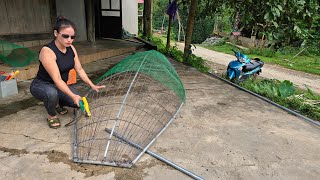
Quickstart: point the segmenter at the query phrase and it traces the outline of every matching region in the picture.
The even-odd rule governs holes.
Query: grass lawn
[[[244,50],[240,49],[237,47],[230,44],[223,44],[225,45],[215,46],[205,46],[199,45],[199,46],[212,50],[229,54],[233,55],[234,53],[230,50],[232,49],[236,51],[239,51],[247,55],[248,57],[253,59],[253,58],[257,57],[261,59],[263,61],[268,63],[277,64],[290,69],[301,71],[313,74],[320,75],[320,56],[307,55],[303,55],[303,53],[302,53],[294,58],[293,57],[299,52],[292,54],[288,54],[290,53],[285,54],[280,52],[275,52],[277,53],[272,52],[268,49],[264,50],[267,52],[262,52],[258,54],[254,52],[250,52],[250,50]],[[265,55],[262,54],[267,54]]]

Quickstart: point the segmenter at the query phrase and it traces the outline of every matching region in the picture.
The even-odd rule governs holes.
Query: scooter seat
[[[258,67],[260,66],[261,68],[264,64],[264,62],[260,61],[251,61],[251,62],[245,65],[244,65],[242,70],[243,72],[247,72],[253,70]]]

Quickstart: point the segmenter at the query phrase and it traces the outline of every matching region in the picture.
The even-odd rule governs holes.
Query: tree
[[[88,41],[92,44],[90,45],[95,45],[95,21],[94,6],[94,2],[90,0],[87,0],[85,1],[86,5],[85,5],[87,16],[86,15],[87,27],[87,33]]]
[[[143,19],[143,36],[145,37],[149,37],[147,38],[151,37],[152,33],[152,8],[153,0],[147,0],[145,1],[144,2]]]
[[[169,16],[169,21],[167,35],[167,39],[166,50],[168,50],[170,46],[170,38],[171,32],[172,22],[174,15],[175,12],[170,12],[170,10],[166,12],[170,14],[168,14]],[[174,0],[170,3],[170,0],[169,0],[169,4],[174,3],[177,3],[177,0]]]
[[[193,31],[194,23],[196,15],[197,1],[198,0],[191,0],[191,2],[189,12],[187,24],[186,35],[185,41],[184,54],[184,59],[188,59],[190,54],[191,44],[191,40]]]
[[[234,13],[240,12],[240,29],[243,35],[250,37],[250,36],[265,37],[279,47],[291,45],[295,42],[299,41],[302,42],[310,42],[314,41],[314,36],[313,32],[317,31],[317,25],[315,25],[320,14],[319,0],[286,0],[282,1],[276,0],[233,0],[198,0],[201,1],[199,14],[203,17],[210,15],[214,16],[217,9],[223,5],[232,9],[233,9]]]
[[[283,1],[279,1],[273,0],[266,4],[266,10],[264,17],[265,22],[268,26],[266,31],[268,38],[275,41],[279,46],[283,46],[290,45],[296,41],[303,41],[312,40],[313,38],[310,33],[312,30],[314,23],[316,23],[316,19],[319,15],[319,2],[316,0],[299,0]]]

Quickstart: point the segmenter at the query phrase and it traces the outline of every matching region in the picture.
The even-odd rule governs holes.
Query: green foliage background
[[[230,33],[234,27],[235,17],[236,12],[240,12],[240,29],[243,35],[249,37],[253,34],[258,39],[265,35],[268,40],[272,42],[272,48],[279,49],[289,46],[293,46],[301,48],[307,48],[309,53],[316,55],[320,55],[320,8],[318,0],[286,0],[282,1],[276,0],[261,1],[253,0],[198,0],[197,15],[192,39],[192,43],[202,43],[207,37],[211,35],[215,24],[221,30]],[[169,4],[170,0],[154,0],[153,19],[153,25],[155,29],[160,29],[163,21],[163,17],[165,17],[165,27],[168,27],[168,18],[165,12]],[[178,0],[181,21],[184,27],[186,26],[190,1],[185,0]],[[178,28],[178,24],[176,20],[173,24],[173,34],[177,34]]]

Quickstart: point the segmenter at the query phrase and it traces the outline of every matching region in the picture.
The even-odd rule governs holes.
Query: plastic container
[[[0,81],[0,98],[3,98],[17,94],[18,94],[17,82],[16,79],[11,79],[13,80],[5,81]]]

